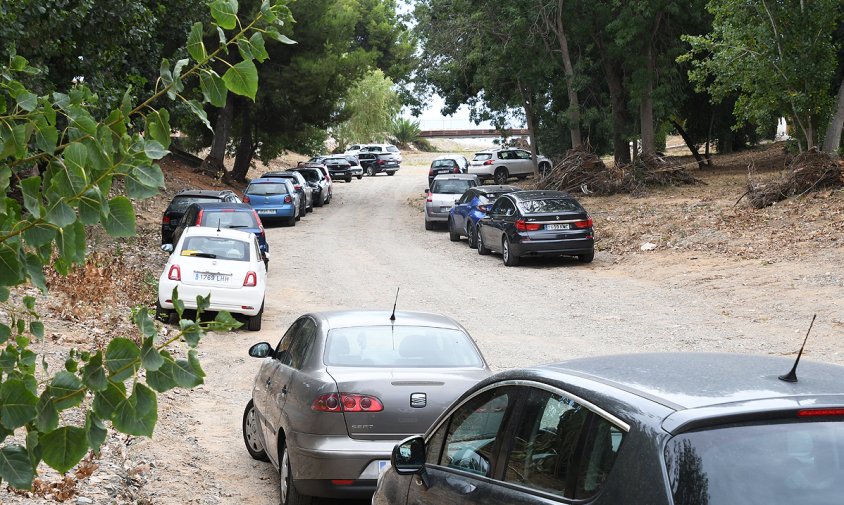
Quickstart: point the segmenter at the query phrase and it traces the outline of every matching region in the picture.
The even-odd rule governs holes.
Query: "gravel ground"
[[[241,418],[259,362],[246,356],[249,346],[262,340],[275,344],[289,324],[300,314],[314,310],[352,308],[391,309],[396,290],[400,286],[399,309],[445,313],[462,323],[477,341],[492,367],[498,370],[591,355],[653,351],[716,351],[784,355],[796,353],[813,313],[819,314],[806,351],[806,358],[844,364],[844,351],[835,339],[844,326],[841,302],[843,252],[832,248],[772,263],[751,259],[713,257],[703,252],[657,252],[631,255],[621,262],[609,252],[601,251],[589,266],[567,259],[526,260],[521,268],[505,268],[497,255],[481,257],[464,242],[451,244],[444,229],[426,233],[421,212],[427,168],[409,165],[393,177],[380,176],[336,184],[333,203],[303,218],[295,227],[270,227],[267,232],[272,254],[263,331],[208,335],[200,344],[200,358],[207,375],[206,384],[190,392],[172,392],[160,397],[160,416],[154,440],[111,438],[97,474],[80,482],[76,503],[277,504],[278,477],[270,464],[252,460],[244,449],[240,430]],[[1,503],[40,502],[3,493]]]

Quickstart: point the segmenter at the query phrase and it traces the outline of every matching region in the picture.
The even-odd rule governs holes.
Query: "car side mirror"
[[[248,352],[251,357],[257,358],[274,357],[274,351],[271,345],[265,342],[261,342],[250,347]]]
[[[173,244],[162,244],[160,247],[161,250],[168,253],[172,253],[174,249],[174,248]]]
[[[425,442],[423,437],[416,435],[408,438],[400,442],[394,447],[391,458],[391,464],[398,474],[403,475],[415,474],[422,471],[425,463]]]
[[[427,187],[424,191],[426,195],[430,194],[431,192],[432,191],[428,188]]]

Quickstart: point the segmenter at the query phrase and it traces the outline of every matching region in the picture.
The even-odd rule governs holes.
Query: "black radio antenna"
[[[396,318],[395,315],[396,308],[398,296],[399,295],[400,287],[396,289],[398,290],[397,291],[395,299],[392,313],[390,317],[390,321],[395,321]]]
[[[813,317],[803,343],[801,346],[794,364],[791,370],[787,374],[777,377],[781,380],[787,382],[794,383],[798,382],[796,371],[798,365],[804,348],[810,332],[815,321],[817,313]]]

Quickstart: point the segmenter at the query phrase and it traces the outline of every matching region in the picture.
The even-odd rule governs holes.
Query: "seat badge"
[[[424,408],[427,404],[426,393],[412,393],[410,397],[410,406],[413,408]]]

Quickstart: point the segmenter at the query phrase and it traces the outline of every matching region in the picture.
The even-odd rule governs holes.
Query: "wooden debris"
[[[751,167],[749,175],[746,195],[751,206],[760,209],[791,197],[826,188],[842,187],[843,183],[841,166],[837,157],[814,148],[796,156],[790,163],[784,173],[776,180],[764,182],[757,179]]]

